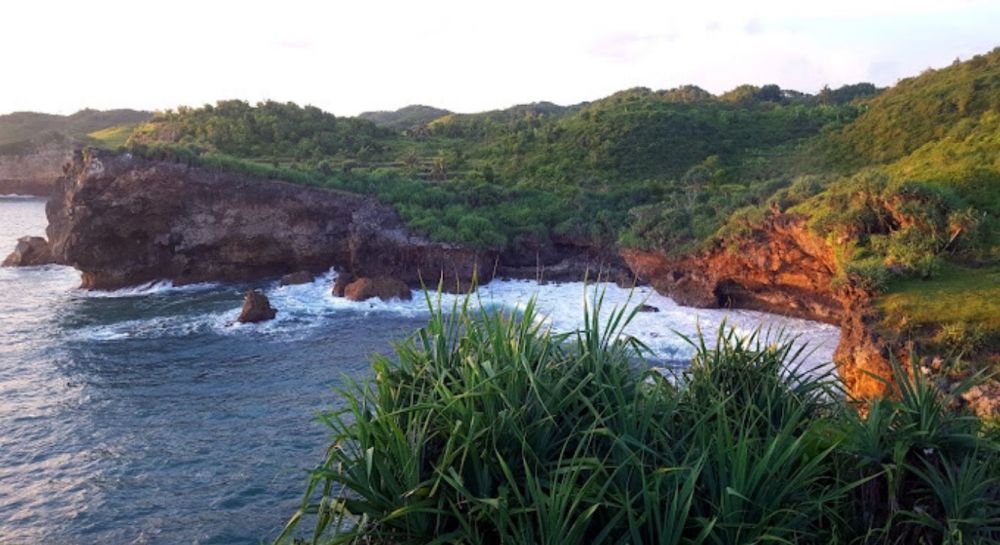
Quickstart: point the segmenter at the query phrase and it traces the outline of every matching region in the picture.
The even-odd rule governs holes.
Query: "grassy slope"
[[[410,105],[394,111],[374,111],[361,113],[358,117],[371,121],[377,125],[398,130],[412,129],[430,123],[439,118],[453,113],[447,110],[423,105]]]
[[[67,116],[27,112],[17,112],[0,116],[0,146],[16,144],[41,138],[48,134],[55,133],[84,142],[92,142],[100,146],[105,141],[100,138],[91,141],[90,133],[99,133],[117,126],[121,127],[119,133],[111,140],[111,144],[118,144],[126,139],[131,131],[130,127],[146,121],[151,117],[151,113],[125,109],[105,111],[83,110]]]
[[[969,268],[950,264],[937,276],[929,280],[907,279],[894,282],[887,293],[878,298],[877,303],[884,315],[883,323],[889,328],[919,337],[924,350],[946,354],[961,354],[975,358],[983,348],[1000,346],[1000,267]]]
[[[629,210],[644,204],[670,208],[695,185],[703,194],[684,216],[682,229],[649,229],[684,244],[695,243],[715,231],[729,211],[765,197],[782,183],[772,163],[784,165],[799,143],[818,134],[823,127],[850,119],[855,109],[847,104],[823,105],[814,97],[756,97],[752,92],[738,103],[722,100],[690,87],[660,92],[634,88],[592,103],[565,107],[539,102],[478,114],[449,114],[416,131],[389,131],[364,120],[337,118],[317,110],[267,102],[252,106],[234,101],[219,102],[216,106],[165,113],[137,129],[132,142],[145,147],[167,145],[230,155],[239,159],[311,172],[332,186],[372,193],[395,205],[410,225],[437,239],[517,251],[560,235],[603,243],[616,242],[629,222]],[[696,166],[700,172],[686,180],[682,176]],[[644,232],[630,238],[644,242]],[[654,217],[651,223],[667,224]]]
[[[109,149],[115,149],[125,145],[138,124],[123,124],[112,126],[88,133],[87,137],[97,144],[97,146]]]
[[[907,80],[869,102],[867,112],[833,138],[834,143],[843,146],[877,166],[891,178],[953,195],[955,207],[973,211],[976,232],[965,235],[965,251],[943,251],[944,263],[940,273],[928,279],[904,279],[891,282],[887,293],[877,301],[886,314],[885,323],[916,336],[925,347],[952,353],[963,352],[973,359],[982,358],[984,352],[1000,353],[1000,268],[996,265],[1000,259],[1000,50]]]

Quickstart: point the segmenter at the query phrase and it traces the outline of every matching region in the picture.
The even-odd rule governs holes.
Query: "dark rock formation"
[[[495,256],[448,244],[436,243],[406,231],[395,209],[364,196],[262,179],[211,168],[140,159],[129,155],[95,151],[90,154],[77,153],[65,177],[61,178],[47,207],[49,238],[56,258],[81,270],[84,288],[111,289],[162,279],[182,284],[206,281],[245,280],[277,276],[297,271],[323,272],[333,265],[358,277],[393,276],[414,287],[423,279],[468,282],[478,269],[480,279],[491,273]]]
[[[652,305],[644,304],[639,305],[639,312],[650,313],[655,313],[660,311],[660,309]]]
[[[590,241],[555,237],[553,241],[545,243],[526,241],[521,241],[519,253],[507,252],[501,256],[497,268],[497,274],[502,277],[535,279],[541,282],[567,282],[587,280],[591,282],[608,281],[626,287],[633,286],[634,275],[615,248],[594,246]]]
[[[356,277],[352,274],[344,272],[338,274],[335,279],[332,288],[332,295],[336,297],[344,297],[346,288],[349,284],[356,280]]]
[[[26,236],[19,239],[13,252],[6,257],[2,264],[5,267],[24,267],[37,266],[56,263],[47,241],[41,237]]]
[[[404,300],[411,300],[412,293],[410,287],[399,279],[387,276],[380,276],[371,278],[365,277],[354,280],[344,287],[343,296],[351,300],[360,301],[376,298],[386,301],[394,298]]]
[[[256,323],[273,319],[278,311],[271,306],[267,297],[258,291],[254,290],[248,290],[245,295],[242,309],[237,321],[241,323]]]
[[[313,273],[306,271],[298,271],[298,272],[287,274],[281,277],[278,285],[284,286],[304,284],[310,283],[315,279],[315,275]]]

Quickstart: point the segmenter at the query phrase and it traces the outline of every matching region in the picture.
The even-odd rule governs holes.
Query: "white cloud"
[[[445,1],[282,1],[62,2],[38,0],[5,4],[0,15],[0,50],[3,54],[0,112],[27,109],[67,113],[85,106],[159,108],[231,98],[288,100],[313,104],[342,115],[421,102],[468,112],[540,99],[568,103],[595,98],[636,84],[659,88],[693,82],[717,93],[744,82],[768,83],[815,92],[820,86],[872,79],[880,84],[993,47],[1000,9],[995,2],[910,0],[843,0],[818,7],[816,3],[786,0],[766,2],[679,1],[551,2],[514,0],[505,2]]]

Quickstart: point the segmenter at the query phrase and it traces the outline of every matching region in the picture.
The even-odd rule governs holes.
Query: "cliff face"
[[[747,234],[697,255],[672,260],[659,253],[624,250],[622,254],[629,266],[643,279],[648,281],[659,291],[667,294],[682,304],[704,307],[727,306],[772,312],[831,323],[840,323],[843,308],[842,295],[834,288],[834,278],[837,268],[834,253],[825,241],[810,233],[803,218],[778,214]]]
[[[72,160],[73,148],[71,142],[56,140],[38,146],[33,149],[15,153],[0,154],[0,194],[16,194],[48,197],[52,193],[56,180],[63,175],[63,166]]]
[[[630,272],[680,303],[691,306],[747,308],[833,323],[841,326],[841,338],[834,359],[850,393],[862,399],[885,394],[886,385],[868,375],[889,376],[888,348],[875,329],[877,320],[866,292],[840,287],[835,280],[837,265],[832,247],[809,230],[803,217],[778,214],[743,235],[693,256],[672,259],[660,253],[626,250],[619,257],[566,242],[556,248],[539,248],[533,255],[503,256],[504,267],[497,255],[430,241],[407,231],[394,209],[365,196],[300,186],[183,164],[152,161],[104,152],[77,153],[48,203],[48,235],[54,259],[82,270],[84,288],[111,289],[161,279],[182,283],[263,278],[296,271],[321,271],[333,266],[346,273],[343,278],[396,278],[411,286],[436,284],[443,275],[447,288],[466,286],[476,271],[485,282],[495,270],[510,276],[579,280],[588,269],[593,277],[599,272],[626,283]]]
[[[84,288],[111,289],[165,278],[179,284],[213,280],[243,280],[273,276],[300,270],[321,271],[333,266],[358,276],[392,275],[414,286],[422,278],[434,284],[442,274],[449,280],[467,281],[478,267],[480,273],[491,271],[492,257],[454,246],[432,242],[407,232],[394,209],[362,196],[307,187],[181,164],[149,161],[130,156],[102,152],[76,153],[66,175],[60,179],[47,206],[49,225],[47,233],[55,258],[82,271]]]
[[[851,394],[859,398],[871,398],[885,393],[886,385],[868,375],[890,376],[888,349],[873,329],[875,320],[868,295],[858,290],[839,287],[835,280],[837,268],[834,252],[827,242],[810,231],[802,217],[778,213],[747,233],[696,255],[673,259],[654,252],[624,250],[621,255],[639,278],[682,304],[700,307],[731,307],[758,310],[832,323],[841,326],[841,337],[834,357],[838,370]]]

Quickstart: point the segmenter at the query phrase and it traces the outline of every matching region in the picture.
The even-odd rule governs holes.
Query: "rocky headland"
[[[114,289],[155,280],[169,280],[179,285],[212,280],[233,281],[258,279],[298,272],[322,272],[332,267],[358,278],[391,276],[411,286],[440,280],[468,283],[476,273],[488,277],[496,256],[448,244],[437,243],[407,231],[395,210],[368,197],[178,163],[146,160],[124,154],[79,151],[47,204],[48,236],[55,259],[81,270],[85,289]]]
[[[303,282],[332,267],[340,272],[332,292],[355,299],[409,297],[409,288],[442,284],[446,290],[464,290],[476,279],[483,283],[496,276],[578,281],[588,274],[621,283],[644,282],[686,306],[752,309],[836,324],[842,329],[834,360],[850,394],[863,399],[886,394],[889,386],[874,376],[889,377],[891,353],[905,360],[909,347],[891,345],[880,332],[871,294],[838,281],[835,252],[829,243],[809,230],[804,217],[776,212],[761,224],[692,256],[671,257],[662,253],[626,249],[617,254],[576,241],[558,241],[514,256],[435,242],[409,230],[393,208],[365,196],[259,178],[180,162],[146,160],[126,154],[95,151],[76,153],[47,204],[49,259],[80,269],[85,289],[114,289],[162,279],[181,284],[209,281],[239,281],[286,275],[283,283]]]

